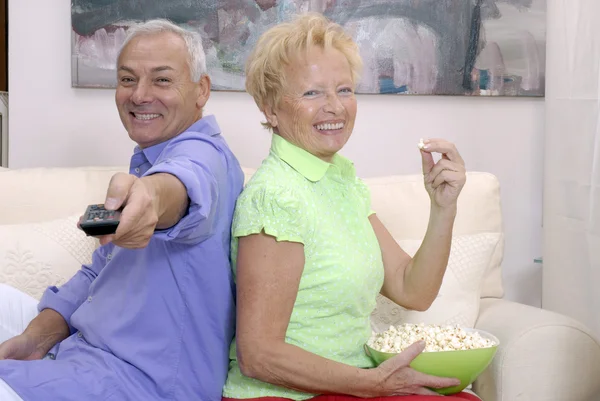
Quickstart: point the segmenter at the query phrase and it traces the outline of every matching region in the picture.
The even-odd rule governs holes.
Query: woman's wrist
[[[430,209],[430,213],[431,217],[445,219],[446,218],[455,219],[457,212],[457,205],[456,203],[446,206],[439,206],[432,203]]]
[[[381,387],[381,373],[378,368],[364,369],[358,368],[358,378],[354,381],[354,385],[348,395],[363,398],[372,398],[385,395]]]
[[[433,204],[430,209],[429,225],[428,230],[433,229],[438,233],[442,232],[446,232],[451,233],[452,231],[457,212],[457,207],[455,203],[454,205],[450,206],[440,207]]]

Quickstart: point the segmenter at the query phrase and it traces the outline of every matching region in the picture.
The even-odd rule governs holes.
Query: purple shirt
[[[161,173],[173,174],[186,186],[190,204],[187,214],[172,228],[155,232],[147,248],[135,250],[123,249],[110,244],[101,247],[94,253],[92,263],[84,266],[72,279],[59,288],[49,287],[39,303],[39,309],[51,308],[60,313],[68,323],[72,334],[51,351],[55,358],[36,361],[0,361],[0,376],[26,401],[50,400],[54,401],[145,400],[220,401],[223,385],[228,371],[228,349],[234,333],[234,285],[232,280],[229,255],[231,220],[236,199],[243,187],[243,174],[238,162],[228,147],[213,116],[207,116],[194,124],[187,131],[168,141],[142,150],[137,147],[131,160],[130,173],[139,176]]]

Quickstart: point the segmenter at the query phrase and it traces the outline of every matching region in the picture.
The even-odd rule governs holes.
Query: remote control
[[[112,211],[114,210],[106,210],[103,204],[94,204],[88,206],[80,224],[81,229],[89,236],[98,236],[114,234],[118,226],[121,212],[120,210]]]

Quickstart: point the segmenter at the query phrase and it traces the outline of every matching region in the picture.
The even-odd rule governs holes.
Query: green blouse
[[[237,238],[263,232],[279,240],[304,243],[305,264],[293,310],[286,334],[286,342],[328,359],[363,368],[373,367],[372,361],[365,354],[363,346],[371,335],[370,316],[376,305],[376,297],[383,285],[384,271],[380,247],[368,217],[370,213],[370,195],[367,186],[357,177],[352,163],[341,155],[335,155],[331,164],[288,142],[278,135],[273,135],[270,154],[255,173],[238,199],[233,222],[232,256],[235,275],[237,248]],[[227,397],[240,399],[271,396],[302,400],[316,396],[263,382],[243,376],[238,365],[234,339],[230,351],[230,368],[223,395]]]

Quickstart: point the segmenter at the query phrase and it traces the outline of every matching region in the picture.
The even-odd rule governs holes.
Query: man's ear
[[[277,127],[278,123],[276,114],[274,109],[272,105],[271,104],[267,104],[263,106],[263,112],[267,120],[267,121],[273,128]]]
[[[211,83],[210,79],[208,75],[204,74],[201,78],[199,82],[197,83],[198,89],[197,105],[199,109],[203,108],[207,102],[210,96],[211,87]]]

